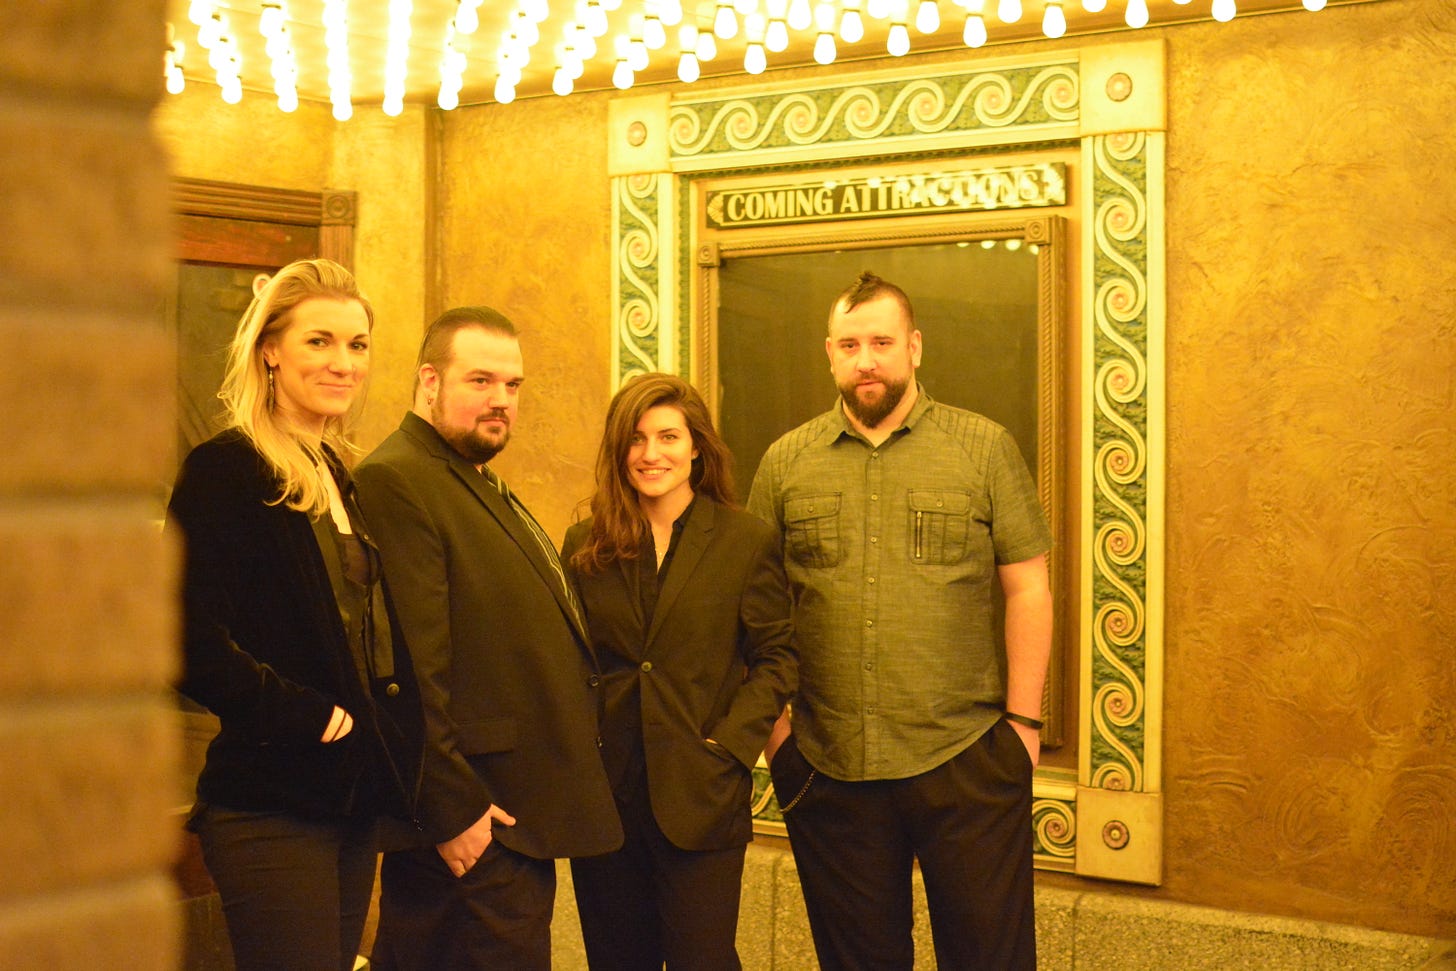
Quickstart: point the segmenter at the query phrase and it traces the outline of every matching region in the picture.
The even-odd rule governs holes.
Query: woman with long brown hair
[[[623,848],[605,856],[573,860],[573,879],[589,963],[593,971],[657,968],[732,971],[741,967],[734,944],[746,843],[751,840],[752,768],[797,682],[788,593],[777,531],[735,506],[730,453],[714,429],[703,398],[688,383],[669,374],[645,374],[630,381],[612,398],[599,454],[590,518],[570,528],[561,557],[578,590],[604,680],[603,753],[626,835]]]

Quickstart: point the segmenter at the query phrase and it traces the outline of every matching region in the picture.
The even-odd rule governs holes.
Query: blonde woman
[[[420,734],[418,698],[402,642],[392,636],[376,551],[362,520],[341,455],[345,422],[362,398],[369,371],[373,313],[348,270],[326,259],[285,266],[257,295],[239,323],[220,395],[226,406],[227,428],[186,456],[169,503],[168,525],[185,539],[183,692],[218,715],[222,728],[208,750],[189,827],[200,837],[205,863],[218,888],[238,970],[333,971],[354,966],[374,878],[377,817],[410,812]]]

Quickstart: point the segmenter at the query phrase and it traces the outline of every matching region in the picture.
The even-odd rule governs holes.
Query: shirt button
[[[876,712],[876,707],[872,705],[867,707],[866,712],[869,715],[874,715]]]
[[[865,623],[866,628],[873,628],[874,624],[874,620],[866,620]]]
[[[387,696],[392,698],[398,696],[400,692],[400,686],[396,683],[391,683],[385,688],[385,693]]]
[[[588,683],[589,687],[595,688],[599,686],[601,680],[599,676],[593,673],[588,679]]]
[[[644,673],[649,672],[653,669],[653,664],[649,661],[643,661],[640,667]]]
[[[874,670],[874,663],[871,661],[867,661],[864,665],[865,670],[870,671]]]
[[[878,544],[878,536],[871,536],[869,541],[873,544]]]
[[[879,497],[878,494],[871,494],[869,498],[873,501],[878,501]]]

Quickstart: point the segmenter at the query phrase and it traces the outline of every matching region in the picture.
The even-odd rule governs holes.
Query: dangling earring
[[[270,409],[273,408],[275,400],[274,368],[265,365],[268,383],[267,396],[267,404]]]

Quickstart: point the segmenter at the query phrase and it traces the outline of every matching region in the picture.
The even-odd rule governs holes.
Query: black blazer
[[[185,543],[182,599],[184,668],[179,690],[219,716],[222,729],[210,745],[198,783],[199,799],[228,808],[251,811],[287,811],[313,818],[384,811],[407,815],[417,787],[422,721],[408,656],[396,640],[380,639],[373,669],[378,674],[366,692],[346,634],[326,564],[309,516],[276,502],[280,486],[265,461],[241,432],[231,429],[198,446],[185,458],[168,505],[167,530],[180,530]],[[339,742],[320,742],[336,704],[354,717],[355,728]],[[357,536],[372,545],[341,464],[335,469]]]
[[[755,517],[699,496],[691,507],[649,624],[644,628],[637,561],[617,561],[595,575],[570,568],[570,555],[586,541],[591,520],[570,527],[561,556],[578,588],[605,680],[604,752],[612,779],[621,780],[635,749],[645,757],[651,804],[658,826],[677,847],[690,850],[721,849],[751,840],[752,770],[775,721],[797,686],[797,657],[792,642],[791,606],[777,532]]]
[[[361,502],[376,536],[420,684],[428,728],[420,812],[427,839],[434,844],[458,836],[494,803],[517,818],[515,827],[495,826],[495,838],[514,851],[537,858],[601,854],[620,846],[622,834],[598,749],[599,678],[585,634],[565,600],[564,589],[531,532],[503,496],[425,420],[412,413],[355,471]]]

